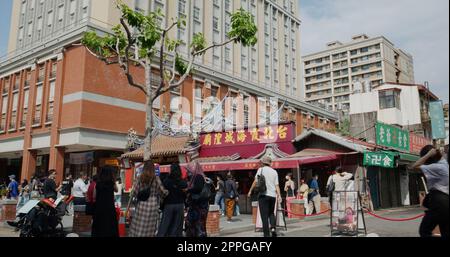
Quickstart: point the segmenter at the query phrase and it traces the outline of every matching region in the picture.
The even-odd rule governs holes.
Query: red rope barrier
[[[284,209],[280,209],[280,211],[283,211],[294,216],[301,217],[308,217],[319,216],[329,212],[332,209],[329,209],[325,211],[318,213],[309,215],[299,214],[293,213]]]
[[[402,222],[415,220],[421,218],[425,216],[425,214],[422,214],[414,217],[408,218],[397,219],[391,218],[382,217],[378,215],[367,210],[366,210],[368,214],[376,218],[388,221],[397,222]]]

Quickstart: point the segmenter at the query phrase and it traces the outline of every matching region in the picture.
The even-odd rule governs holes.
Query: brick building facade
[[[124,151],[126,144],[126,134],[130,128],[134,128],[140,135],[144,135],[145,117],[145,98],[142,92],[128,85],[126,78],[118,66],[105,64],[90,54],[83,46],[70,45],[45,57],[35,59],[32,63],[24,61],[15,68],[0,73],[0,112],[1,116],[0,143],[0,176],[5,178],[9,174],[15,174],[28,179],[38,170],[57,169],[59,181],[64,173],[78,168],[70,165],[72,153],[94,152],[95,159],[91,166],[97,167],[110,163]],[[161,115],[171,114],[180,107],[193,117],[200,116],[195,103],[211,96],[222,99],[228,95],[237,96],[244,90],[237,82],[221,83],[219,78],[210,73],[199,71],[187,80],[178,92],[170,92],[162,96],[154,105],[155,111]],[[297,135],[305,128],[311,127],[325,129],[331,131],[335,129],[335,115],[301,102],[287,101],[281,119],[297,122]],[[258,91],[246,90],[247,98],[272,97],[273,95]],[[190,104],[190,108],[183,105],[174,105],[172,100],[177,96],[184,97]],[[143,69],[133,67],[137,81],[144,81]]]

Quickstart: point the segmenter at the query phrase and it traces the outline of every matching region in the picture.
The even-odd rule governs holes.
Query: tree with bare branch
[[[153,102],[160,96],[176,88],[181,87],[193,70],[195,58],[202,56],[210,49],[221,47],[233,43],[239,43],[245,46],[254,46],[257,42],[257,28],[252,15],[241,8],[231,15],[231,28],[227,35],[228,39],[224,42],[207,45],[206,39],[202,33],[195,34],[189,47],[189,57],[187,61],[177,53],[178,47],[185,42],[178,40],[169,39],[169,32],[175,28],[184,28],[186,24],[186,17],[172,18],[167,27],[162,27],[161,20],[165,17],[160,9],[145,15],[139,11],[135,11],[119,0],[116,4],[121,13],[120,24],[114,27],[111,34],[103,37],[94,32],[87,32],[82,39],[82,43],[90,53],[109,65],[115,64],[120,66],[124,73],[130,86],[137,88],[146,95],[146,125],[144,149],[144,161],[151,160],[151,148],[153,124]],[[143,68],[145,72],[145,85],[137,82],[130,70],[130,65],[137,65]],[[151,65],[157,63],[159,66],[160,84],[153,88],[151,82],[152,76],[159,76],[152,73]]]

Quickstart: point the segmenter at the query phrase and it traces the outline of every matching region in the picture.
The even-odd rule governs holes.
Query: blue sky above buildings
[[[299,0],[300,4],[301,34],[302,45],[301,50],[303,55],[325,49],[325,44],[334,40],[338,40],[344,43],[349,41],[352,35],[364,33],[372,37],[384,35],[398,47],[413,55],[415,64],[415,77],[417,83],[429,82],[433,91],[447,103],[449,99],[449,6],[449,0],[375,0]],[[0,56],[7,54],[7,49],[12,0],[0,0]]]

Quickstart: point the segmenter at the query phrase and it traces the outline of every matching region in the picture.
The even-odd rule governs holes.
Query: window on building
[[[387,90],[379,91],[379,100],[380,108],[381,110],[385,109],[396,108],[400,110],[401,109],[400,102],[400,90],[392,89],[394,90]]]
[[[194,93],[195,99],[195,107],[194,105],[195,111],[195,122],[200,122],[202,119],[203,113],[202,109],[203,103],[203,98],[202,89],[203,87],[201,83],[196,83],[195,90],[195,95]]]
[[[9,130],[12,130],[17,128],[17,117],[18,103],[19,93],[14,93],[13,96],[13,103],[11,116],[9,124]]]
[[[1,116],[0,131],[5,131],[6,129],[6,119],[8,108],[8,96],[3,96],[2,99],[2,105]]]
[[[53,121],[54,106],[55,94],[55,90],[56,84],[55,80],[54,80],[50,82],[49,94],[48,105],[46,121],[49,122]]]
[[[35,109],[34,120],[33,124],[35,125],[40,124],[42,115],[43,89],[43,85],[41,84],[42,85],[38,85],[36,89],[36,94]]]
[[[25,89],[27,90],[24,90],[23,99],[23,106],[22,119],[20,125],[21,128],[26,126],[26,120],[28,112],[28,108],[29,94],[29,89]]]

